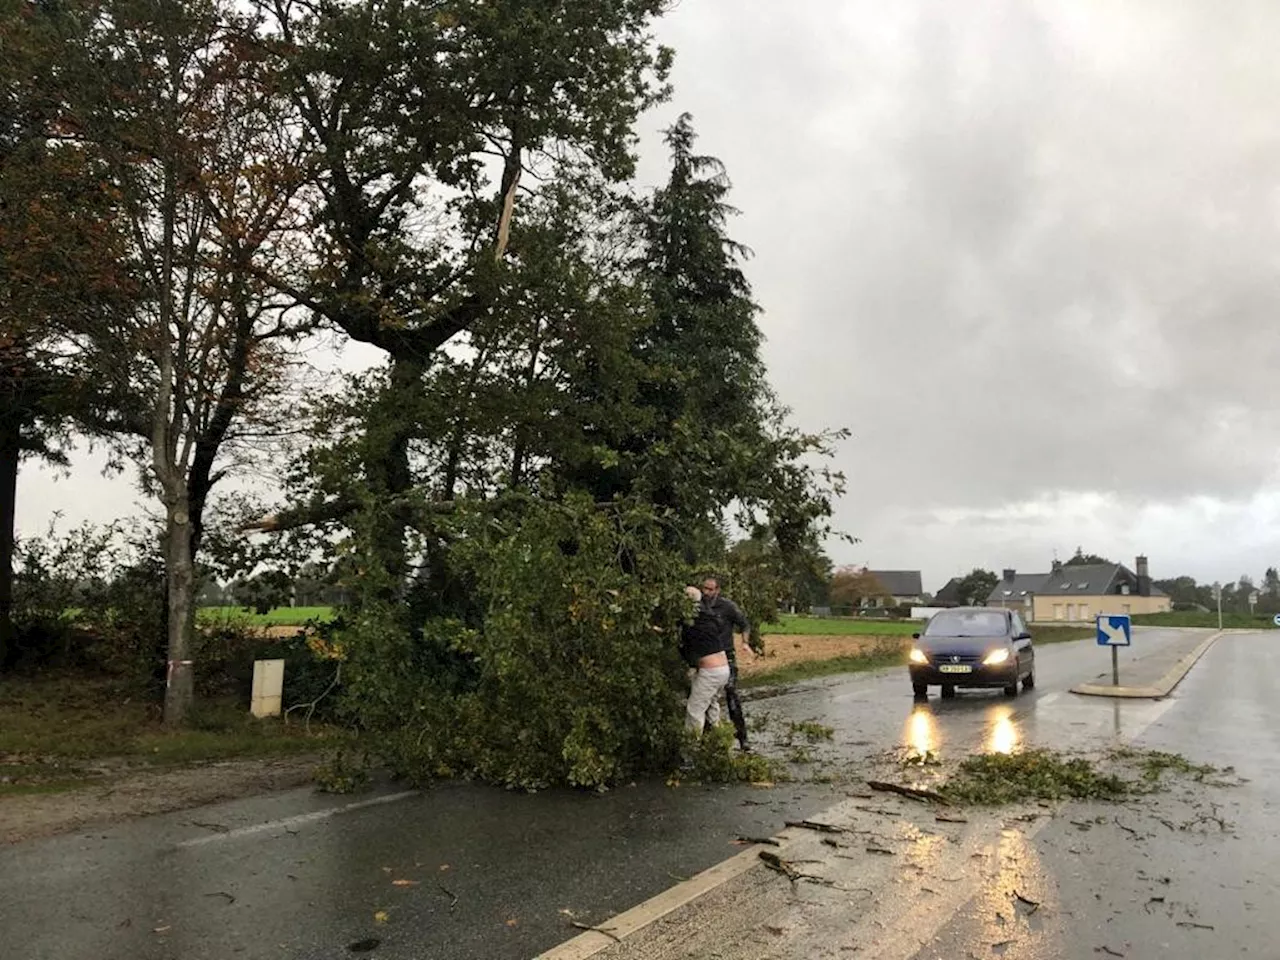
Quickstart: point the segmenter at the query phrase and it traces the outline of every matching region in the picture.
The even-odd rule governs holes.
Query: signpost
[[[1112,615],[1102,614],[1097,617],[1097,645],[1111,647],[1113,681],[1113,685],[1119,687],[1118,650],[1119,646],[1130,646],[1132,642],[1132,634],[1131,619],[1129,615]]]
[[[1215,582],[1213,588],[1217,604],[1218,628],[1220,632],[1222,629],[1222,584],[1219,582]]]

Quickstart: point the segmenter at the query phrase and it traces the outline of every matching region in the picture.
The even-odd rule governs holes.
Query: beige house
[[[1029,621],[1043,623],[1088,623],[1100,614],[1147,614],[1171,611],[1171,599],[1151,583],[1147,558],[1139,555],[1133,571],[1121,564],[1067,565],[1055,562],[1050,574],[1020,574],[1008,569],[988,599],[989,605],[1017,608]]]

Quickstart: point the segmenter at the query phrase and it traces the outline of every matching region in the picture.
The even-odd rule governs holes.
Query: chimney
[[[1151,579],[1149,574],[1148,559],[1146,556],[1140,555],[1136,558],[1135,565],[1135,571],[1137,579],[1137,591],[1139,596],[1148,597],[1151,595]]]
[[[1052,566],[1051,571],[1053,574],[1057,574],[1061,572],[1063,568],[1063,565],[1061,561],[1055,558],[1052,562]]]
[[[1003,581],[1008,582],[1014,582],[1016,575],[1016,570],[1014,569],[1007,568],[1003,570]]]

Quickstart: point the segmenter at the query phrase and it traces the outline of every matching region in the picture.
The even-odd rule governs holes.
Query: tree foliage
[[[741,251],[725,234],[727,184],[718,165],[691,157],[687,120],[672,132],[673,178],[650,202],[636,202],[595,176],[568,180],[532,199],[512,227],[512,275],[537,283],[511,288],[467,334],[470,353],[436,358],[423,372],[421,389],[400,390],[390,368],[361,378],[345,397],[318,406],[317,434],[330,440],[312,449],[298,475],[300,505],[285,515],[284,527],[329,510],[358,594],[342,644],[353,660],[346,677],[348,707],[400,769],[424,776],[437,767],[525,785],[554,781],[598,786],[670,758],[679,726],[679,675],[671,673],[682,582],[714,571],[756,625],[768,621],[808,563],[810,579],[822,579],[820,540],[842,480],[808,461],[827,453],[833,436],[804,434],[789,427],[763,379],[755,307],[739,267]],[[361,468],[386,439],[370,433],[389,395],[414,412],[409,483],[393,497]],[[727,550],[723,530],[728,516],[757,528],[756,549]],[[412,531],[399,555],[381,549],[388,517]],[[420,709],[430,714],[405,750],[400,719]],[[483,716],[496,737],[474,733]]]
[[[965,575],[957,586],[957,599],[961,606],[985,605],[999,581],[998,577],[994,572],[978,568],[974,568],[971,572]]]
[[[1065,562],[1064,566],[1102,565],[1106,565],[1113,562],[1098,555],[1084,552],[1082,547],[1078,547],[1073,556]]]
[[[863,567],[843,567],[837,569],[832,577],[829,592],[830,599],[835,605],[855,607],[862,605],[864,601],[877,600],[889,596],[888,591],[872,572]]]
[[[744,248],[730,237],[729,179],[718,160],[698,153],[687,115],[667,131],[671,175],[652,195],[632,190],[636,118],[666,96],[670,53],[651,36],[662,0],[293,3],[288,0],[67,0],[80,29],[31,34],[31,61],[57,80],[55,97],[22,79],[28,64],[8,73],[37,133],[0,140],[28,180],[58,198],[48,209],[84,220],[86,238],[41,252],[43,209],[6,210],[0,252],[17,264],[29,245],[38,298],[10,283],[3,306],[46,335],[0,341],[26,372],[37,346],[60,351],[55,368],[86,388],[76,415],[141,467],[141,486],[163,506],[170,720],[181,720],[195,684],[194,603],[202,562],[265,592],[285,590],[309,564],[351,601],[316,644],[326,666],[341,661],[345,715],[398,771],[419,778],[450,771],[528,787],[558,782],[600,786],[669,761],[678,742],[681,677],[675,642],[687,579],[714,570],[757,625],[786,604],[819,598],[829,566],[821,548],[844,478],[824,465],[842,434],[798,431],[766,382]],[[214,485],[253,458],[282,426],[301,436],[270,545],[231,543],[204,532]],[[285,390],[297,338],[314,330],[375,350],[378,362],[292,405]],[[81,262],[85,306],[52,316],[50,264]],[[91,202],[76,197],[60,165],[75,160]],[[54,421],[32,406],[24,430]],[[729,550],[727,530],[749,531],[748,540]]]
[[[73,364],[65,338],[69,330],[112,313],[128,293],[127,276],[121,266],[124,240],[111,215],[114,202],[110,185],[98,173],[91,154],[77,141],[65,107],[84,93],[87,78],[67,51],[85,35],[96,5],[88,0],[44,2],[10,0],[0,5],[0,670],[8,658],[6,648],[10,639],[16,481],[20,461],[31,456],[62,463],[62,445],[71,419],[96,409],[96,379],[81,365]]]

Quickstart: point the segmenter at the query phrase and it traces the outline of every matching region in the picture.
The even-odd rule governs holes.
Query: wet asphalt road
[[[846,786],[801,782],[769,789],[639,785],[596,796],[554,791],[528,796],[460,783],[397,799],[389,786],[380,798],[335,799],[301,791],[169,815],[107,829],[19,845],[0,852],[0,928],[7,958],[139,958],[330,958],[358,956],[355,946],[378,958],[526,958],[576,933],[568,921],[596,923],[735,853],[735,836],[769,836],[787,819],[809,815],[843,797]],[[1162,730],[1172,705],[1216,696],[1215,686],[1184,684],[1201,697],[1125,705],[1074,697],[1066,689],[1107,669],[1107,653],[1085,642],[1038,649],[1038,690],[1015,701],[984,692],[914,708],[904,670],[809,685],[786,695],[753,699],[746,708],[765,740],[778,737],[788,721],[813,719],[836,728],[833,742],[813,748],[821,763],[810,769],[847,774],[904,745],[945,755],[1032,740],[1063,747]],[[1137,682],[1175,659],[1200,637],[1171,631],[1144,631],[1121,667]],[[1266,709],[1266,675],[1253,674],[1254,714]],[[1169,728],[1175,741],[1190,734]],[[1267,744],[1274,765],[1276,743]]]
[[[1149,706],[1130,743],[1137,747],[1179,754],[1194,762],[1235,769],[1207,776],[1207,783],[1176,779],[1172,790],[1123,805],[1070,804],[1025,841],[1008,830],[1002,839],[1006,864],[989,889],[957,913],[915,960],[1000,956],[1001,960],[1095,960],[1110,957],[1169,960],[1217,960],[1280,957],[1280,899],[1275,878],[1280,849],[1280,725],[1277,721],[1276,691],[1280,668],[1280,643],[1275,634],[1226,636],[1211,648],[1169,699]],[[1017,917],[1006,892],[1015,888],[1042,902],[1031,917]]]

